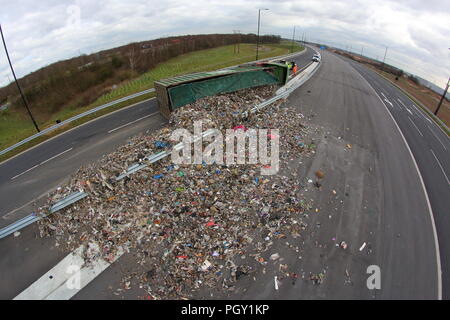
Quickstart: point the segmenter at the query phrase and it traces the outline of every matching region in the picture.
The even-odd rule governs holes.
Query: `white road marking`
[[[442,300],[442,273],[440,253],[439,245],[439,241],[437,235],[436,225],[432,209],[427,190],[424,183],[422,175],[420,171],[416,160],[406,139],[397,122],[388,108],[385,106],[387,111],[400,134],[407,148],[412,159],[422,186],[426,200],[428,208],[429,217],[430,217],[435,245],[437,281],[437,296],[438,300]],[[362,75],[358,73],[360,76],[374,92],[379,99],[383,105],[385,105],[380,97],[376,91],[368,81]]]
[[[422,109],[418,107],[414,104],[411,105],[412,109],[416,110],[418,114],[419,114],[425,119],[429,122],[433,124],[433,123],[428,117],[425,112],[421,110]]]
[[[447,149],[443,143],[440,139],[434,132],[430,127],[428,127],[431,132],[441,144],[446,151]]]
[[[393,105],[389,100],[385,99],[383,100],[385,101],[391,105],[391,109],[393,106]]]
[[[402,105],[406,108],[406,106],[398,97],[397,99],[400,103]]]
[[[108,131],[108,133],[111,133],[132,124],[149,117],[159,113],[160,112],[155,112],[151,114],[150,114],[135,120],[125,124],[113,129]]]
[[[438,164],[446,179],[448,184],[450,185],[450,181],[445,172],[439,160],[431,148],[430,150],[432,153]]]
[[[409,108],[408,110],[408,108],[398,97],[397,99],[405,108],[412,116],[413,114]]]
[[[426,120],[432,124],[433,124],[433,121],[429,118],[427,114],[419,109],[420,108],[415,106],[415,105],[411,105],[416,108],[417,112]]]
[[[397,103],[400,109],[402,108],[402,106],[406,108],[405,104],[399,99],[396,100],[401,103],[399,104]]]
[[[390,104],[391,108],[393,108],[393,106],[392,102],[389,101],[383,92],[380,91],[381,95],[383,95],[384,99],[384,101],[385,101]]]
[[[413,114],[403,102],[403,101],[397,98],[398,102],[400,102],[411,115]]]
[[[109,262],[99,258],[94,259],[90,264],[86,265],[85,261],[83,257],[84,246],[80,246],[62,260],[55,266],[18,295],[13,300],[67,300],[71,298],[87,285],[121,256],[125,252],[121,249]],[[90,245],[87,250],[91,250],[95,253],[99,252],[98,245]]]
[[[13,180],[34,169],[56,158],[67,152],[71,151],[74,148],[70,148],[46,160],[45,160],[38,164],[17,175],[11,178],[11,180]]]
[[[422,136],[424,135],[422,133],[410,117],[408,115],[408,118],[420,134]]]

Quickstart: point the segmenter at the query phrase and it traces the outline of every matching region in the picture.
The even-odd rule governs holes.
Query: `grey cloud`
[[[366,54],[376,57],[383,54],[385,45],[390,46],[388,58],[393,63],[402,63],[402,67],[423,76],[425,70],[437,81],[445,78],[450,70],[448,63],[440,61],[449,58],[442,46],[449,47],[448,38],[450,31],[450,2],[429,0],[425,1],[388,0],[372,1],[347,0],[343,1],[323,0],[282,1],[276,0],[256,1],[234,0],[230,1],[184,0],[153,1],[143,0],[72,0],[68,1],[50,0],[23,0],[9,1],[1,0],[0,20],[2,24],[17,73],[21,76],[58,60],[138,41],[179,34],[230,32],[236,28],[244,32],[256,32],[257,8],[267,7],[271,10],[262,14],[262,33],[274,33],[291,38],[293,24],[297,26],[297,34],[307,33],[309,39],[318,39],[339,45],[351,45],[358,50],[364,45]],[[67,9],[71,6],[78,6],[80,10],[80,26],[69,25],[70,15]],[[0,86],[7,83],[8,66],[0,49]]]

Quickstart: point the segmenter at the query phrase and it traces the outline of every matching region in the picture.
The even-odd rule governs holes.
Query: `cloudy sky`
[[[359,53],[382,60],[387,46],[386,62],[427,79],[443,88],[450,74],[450,1],[446,0],[328,0],[310,1],[306,0],[288,1],[279,0],[265,1],[233,0],[222,1],[190,0],[75,0],[0,0],[0,20],[14,66],[19,77],[56,61],[133,42],[173,35],[208,33],[229,33],[237,29],[244,33],[256,33],[258,8],[270,8],[261,14],[261,33],[278,34],[291,39],[294,24],[298,40],[305,32],[307,40],[323,42]],[[4,51],[0,47],[0,86],[6,85],[12,78]]]

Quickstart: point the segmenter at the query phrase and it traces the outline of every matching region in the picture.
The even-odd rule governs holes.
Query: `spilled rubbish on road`
[[[308,226],[304,219],[306,212],[312,209],[311,204],[299,195],[306,182],[288,168],[288,163],[315,153],[315,145],[308,136],[308,130],[303,115],[280,100],[243,119],[242,113],[273,95],[277,86],[266,86],[201,99],[174,112],[167,126],[156,132],[148,132],[132,138],[124,145],[95,163],[81,168],[73,175],[68,183],[49,195],[46,205],[37,209],[38,214],[45,216],[55,202],[76,191],[89,193],[88,197],[40,220],[38,224],[41,237],[55,237],[56,245],[63,250],[73,250],[83,244],[96,243],[100,249],[97,253],[84,252],[86,264],[99,257],[107,261],[113,261],[121,247],[132,255],[136,266],[132,273],[124,276],[121,291],[137,286],[151,299],[176,299],[191,298],[199,288],[220,288],[228,293],[237,290],[236,282],[255,273],[255,266],[265,267],[268,263],[280,265],[275,274],[275,290],[279,288],[285,278],[294,281],[299,276],[284,263],[281,254],[270,251],[275,241],[283,240],[298,254],[299,248],[285,240],[298,238]],[[280,171],[275,175],[265,176],[260,174],[260,164],[227,165],[213,164],[174,164],[168,156],[120,180],[115,179],[134,164],[145,163],[146,156],[170,149],[178,142],[169,140],[172,130],[183,128],[191,131],[195,120],[203,120],[203,131],[212,128],[242,130],[249,128],[280,129]],[[324,273],[311,275],[310,280],[319,285],[324,280]],[[323,179],[324,173],[317,171],[317,178]]]

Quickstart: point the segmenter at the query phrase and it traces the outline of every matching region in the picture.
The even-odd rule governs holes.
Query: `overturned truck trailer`
[[[288,68],[285,64],[271,63],[259,63],[261,64],[247,65],[226,69],[216,71],[191,74],[155,81],[154,85],[156,92],[159,109],[162,115],[168,119],[170,116],[171,112],[184,105],[192,103],[201,98],[214,95],[221,93],[227,93],[253,87],[275,84],[280,84],[284,85],[287,81],[289,74]]]

